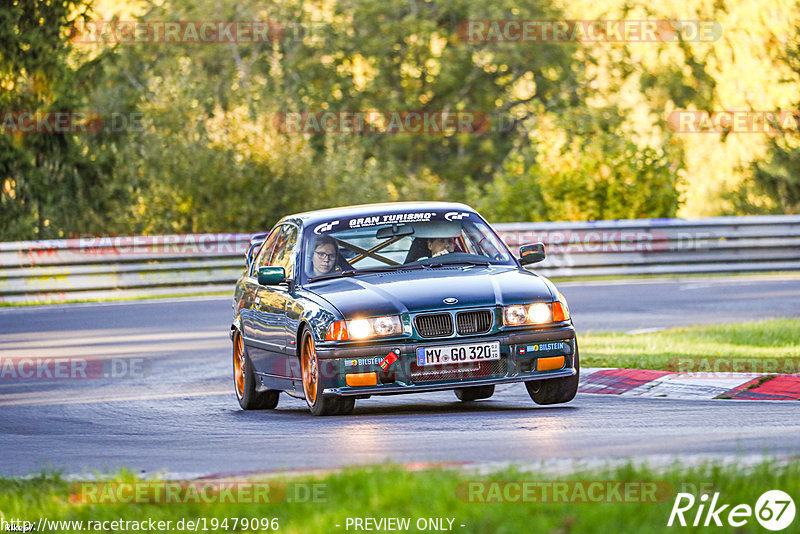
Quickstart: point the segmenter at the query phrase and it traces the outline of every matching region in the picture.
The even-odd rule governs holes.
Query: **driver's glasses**
[[[314,254],[321,260],[333,261],[336,256],[335,252],[334,254],[328,254],[324,252],[319,251],[315,251]]]

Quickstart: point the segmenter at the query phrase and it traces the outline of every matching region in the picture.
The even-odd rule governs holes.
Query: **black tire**
[[[280,391],[272,390],[261,392],[256,391],[256,382],[252,363],[247,353],[241,333],[236,329],[233,339],[233,362],[234,388],[240,407],[245,410],[273,409],[278,405]]]
[[[574,360],[576,374],[569,377],[530,381],[525,383],[528,392],[531,398],[536,404],[545,405],[565,403],[573,400],[577,392],[579,381],[580,368],[579,367],[579,356],[576,343],[576,349]]]
[[[355,404],[355,398],[321,394],[317,388],[319,381],[319,366],[317,362],[313,338],[308,330],[305,330],[302,336],[301,351],[301,365],[304,394],[307,403],[312,414],[318,416],[347,415],[353,411]]]
[[[467,402],[490,398],[494,393],[495,389],[495,385],[488,385],[484,386],[477,386],[462,388],[458,388],[454,390],[456,397],[463,402]]]

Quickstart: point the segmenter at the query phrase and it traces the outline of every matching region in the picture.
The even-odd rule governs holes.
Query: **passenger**
[[[313,277],[320,276],[333,272],[337,267],[338,247],[336,241],[332,238],[328,236],[320,236],[315,240],[313,253],[311,259],[311,271],[309,275]]]

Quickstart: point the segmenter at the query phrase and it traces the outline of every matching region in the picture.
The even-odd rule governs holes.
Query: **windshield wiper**
[[[359,270],[350,269],[341,271],[337,271],[311,278],[309,278],[309,282],[313,282],[325,280],[342,277],[350,277],[370,274],[408,270],[416,270],[424,268],[420,265],[412,265],[414,266],[382,267],[370,268]]]
[[[346,271],[351,276],[355,276],[365,274],[369,274],[389,272],[394,272],[412,270],[418,270],[424,267],[421,265],[407,265],[409,266],[397,265],[399,266],[387,267],[377,267],[358,270],[352,271]]]
[[[354,270],[347,270],[343,271],[336,271],[314,277],[309,277],[309,282],[313,282],[337,278],[345,276],[352,276]]]
[[[432,268],[438,268],[442,267],[459,265],[480,266],[490,266],[490,261],[472,260],[458,260],[460,261],[446,262],[439,262],[427,264],[423,264],[423,267]]]
[[[450,263],[438,263],[431,265],[421,264],[380,267],[367,268],[358,270],[350,269],[341,271],[337,271],[311,278],[309,278],[309,282],[313,282],[342,277],[349,277],[379,273],[408,271],[413,270],[419,270],[434,267],[439,267],[449,265],[465,264],[468,265],[489,265],[489,262],[459,261]]]

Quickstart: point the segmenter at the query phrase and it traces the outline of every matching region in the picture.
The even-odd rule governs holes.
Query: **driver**
[[[430,253],[430,257],[436,257],[445,254],[454,252],[454,238],[431,238],[427,240],[427,246]]]
[[[323,275],[334,271],[337,267],[338,247],[336,241],[332,238],[328,236],[320,236],[315,241],[311,261],[312,267],[310,276],[314,277]]]

